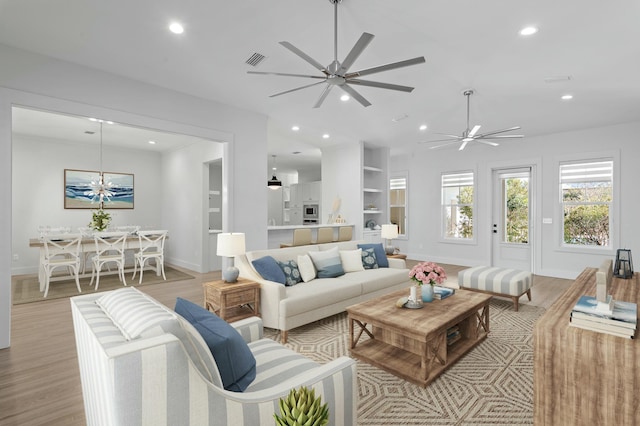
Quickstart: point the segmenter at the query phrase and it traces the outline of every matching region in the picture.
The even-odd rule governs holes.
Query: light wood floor
[[[83,404],[69,299],[59,299],[12,306],[12,340],[10,348],[0,350],[0,426],[47,425],[62,425],[69,426],[85,424]],[[220,272],[200,274],[185,270],[196,278],[191,280],[144,286],[140,289],[173,309],[177,295],[202,305],[203,301],[202,283],[220,278]],[[529,303],[548,308],[573,281],[546,277],[536,277],[534,281],[533,302],[528,302],[524,296],[521,303]],[[452,280],[463,267],[454,265],[442,265]],[[407,261],[409,267],[416,262]]]

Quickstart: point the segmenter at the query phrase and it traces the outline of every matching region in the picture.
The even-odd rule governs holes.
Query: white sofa
[[[356,425],[358,392],[356,380],[357,374],[355,361],[347,357],[341,357],[321,365],[270,339],[263,338],[261,318],[253,317],[231,324],[242,336],[256,360],[256,377],[242,393],[224,390],[218,367],[206,343],[196,329],[181,316],[135,288],[129,287],[113,291],[72,297],[71,304],[87,424],[116,426],[161,425],[274,425],[273,413],[279,413],[279,399],[287,395],[291,389],[305,386],[313,389],[329,407],[330,425]],[[98,299],[111,296],[109,304]]]
[[[263,279],[253,266],[252,261],[268,255],[279,261],[296,260],[298,255],[306,254],[311,251],[327,250],[337,246],[339,250],[356,250],[358,244],[365,241],[349,241],[343,242],[251,251],[235,258],[235,265],[239,268],[240,276],[261,283],[261,315],[265,327],[281,330],[281,341],[286,343],[288,330],[345,311],[348,306],[398,290],[406,288],[408,293],[410,285],[406,264],[403,259],[388,258],[389,268],[368,269],[363,271],[349,272],[337,278],[320,278],[290,286]]]

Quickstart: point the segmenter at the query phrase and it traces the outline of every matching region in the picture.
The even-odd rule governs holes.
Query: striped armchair
[[[87,425],[274,425],[273,414],[279,412],[278,401],[292,389],[302,386],[312,387],[329,406],[331,425],[356,425],[357,410],[356,364],[351,358],[343,357],[321,365],[263,336],[261,318],[253,317],[232,324],[247,342],[256,360],[256,378],[243,393],[224,390],[214,359],[205,342],[193,326],[174,312],[138,290],[132,287],[103,293],[72,297],[71,302]],[[117,291],[117,298],[107,296]]]

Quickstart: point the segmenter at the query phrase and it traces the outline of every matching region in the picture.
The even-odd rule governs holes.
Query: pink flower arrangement
[[[444,269],[440,266],[433,262],[423,262],[416,265],[410,270],[409,275],[410,279],[418,283],[418,285],[429,284],[433,285],[437,284],[441,284],[446,281],[447,277]]]

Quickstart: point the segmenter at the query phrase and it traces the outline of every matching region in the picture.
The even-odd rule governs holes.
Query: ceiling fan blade
[[[399,68],[418,64],[426,62],[425,57],[417,57],[412,59],[406,60],[384,65],[375,67],[346,74],[344,77],[348,79],[350,78],[373,74],[381,72]]]
[[[443,142],[447,142],[454,143],[458,142],[463,138],[457,137],[454,138],[456,139],[450,138],[444,139],[432,140],[417,142],[420,143],[426,143]]]
[[[457,149],[460,151],[464,150],[464,149],[469,141],[467,140],[463,140],[463,141],[459,148]]]
[[[374,35],[369,33],[364,32],[358,40],[347,56],[342,63],[341,66],[337,72],[338,75],[344,75],[357,59],[361,54],[366,47],[367,47],[374,37]]]
[[[251,71],[247,71],[248,74],[270,75],[282,76],[291,77],[300,77],[305,78],[322,79],[326,79],[326,76],[315,76],[311,75],[295,74],[288,73],[270,72]]]
[[[481,127],[481,125],[476,125],[469,133],[467,136],[468,137],[474,137],[474,136]]]
[[[447,134],[441,133],[434,133],[440,135],[448,136],[453,138],[462,139],[462,137],[458,135]]]
[[[430,148],[428,149],[436,149],[451,146],[451,145],[460,142],[458,141],[450,141],[450,142],[438,145],[428,147]],[[428,142],[432,142],[434,141],[430,141]]]
[[[280,44],[316,68],[327,75],[329,75],[328,71],[324,66],[314,59],[309,56],[305,53],[288,42],[282,41]]]
[[[282,95],[296,91],[301,90],[306,88],[311,87],[316,85],[326,83],[323,81],[319,81],[321,82],[318,82],[292,89],[282,92],[277,93],[269,96],[270,97],[274,97]]]
[[[480,143],[492,146],[499,146],[499,144],[494,142],[487,141],[480,139],[475,139],[475,141]]]
[[[313,106],[313,108],[319,108],[322,104],[330,92],[334,85],[328,84],[325,88],[320,96],[316,102]]]
[[[491,136],[479,138],[476,139],[497,139],[522,138],[525,136],[523,135],[498,135],[496,136]]]
[[[476,136],[476,138],[480,138],[488,136],[506,132],[520,129],[521,128],[520,126],[516,126],[516,127],[509,128],[495,131],[489,132],[482,134]]]
[[[359,84],[357,85],[366,86],[394,90],[406,92],[410,92],[414,90],[413,87],[384,83],[366,80],[354,79],[349,79],[347,83]]]
[[[341,87],[341,88],[359,102],[362,106],[367,107],[371,105],[372,104],[368,101],[353,88],[348,84],[344,84],[339,86]]]

